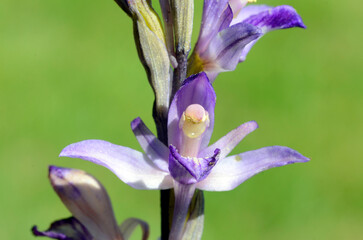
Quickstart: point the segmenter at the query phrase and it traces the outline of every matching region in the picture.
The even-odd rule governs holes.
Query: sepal
[[[76,218],[72,217],[66,219],[58,220],[52,223],[48,229],[44,231],[39,231],[37,227],[38,226],[33,226],[32,231],[33,235],[36,236],[46,237],[54,239],[63,240],[93,240],[93,239],[89,232]]]
[[[112,240],[121,240],[123,239],[115,220],[110,200],[106,191],[104,188],[95,178],[81,170],[62,168],[53,166],[49,166],[49,178],[54,189],[64,204],[72,214],[76,218],[80,221],[95,239]]]

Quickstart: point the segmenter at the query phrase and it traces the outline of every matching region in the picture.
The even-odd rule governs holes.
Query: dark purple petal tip
[[[302,20],[300,16],[293,7],[286,5],[282,5],[259,13],[251,16],[244,21],[244,22],[260,27],[266,27],[270,29],[283,29],[295,27],[306,28],[306,27]]]
[[[205,72],[202,72],[192,75],[185,79],[182,85],[182,87],[186,85],[187,85],[192,82],[196,79],[199,78],[204,79],[204,80],[209,82],[211,84],[206,73]]]
[[[38,226],[33,226],[31,230],[34,236],[46,237],[54,239],[63,240],[89,240],[93,239],[89,232],[88,231],[76,218],[72,217],[71,216],[70,218],[59,220],[52,223],[49,228],[45,231],[39,231],[37,227]]]
[[[189,184],[198,182],[206,178],[209,174],[211,170],[216,164],[218,160],[220,153],[220,149],[214,149],[214,155],[210,157],[199,158],[195,157],[187,157],[181,156],[176,148],[172,145],[169,146],[170,151],[169,162],[169,170],[174,179],[183,184]]]
[[[49,167],[49,175],[53,175],[61,179],[64,179],[65,175],[70,169],[66,168],[59,167],[51,165]]]
[[[69,238],[65,235],[65,234],[53,232],[42,231],[44,232],[38,230],[37,226],[33,226],[31,230],[34,236],[42,236],[55,239],[64,240],[73,240]]]
[[[141,118],[139,117],[135,118],[131,123],[131,127],[133,130],[137,128],[137,127],[141,122]]]

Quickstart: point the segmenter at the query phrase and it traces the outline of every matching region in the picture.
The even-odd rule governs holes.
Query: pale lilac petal
[[[218,73],[226,71],[230,71],[234,70],[239,62],[240,57],[245,46],[254,40],[258,38],[261,34],[260,29],[252,25],[245,23],[239,23],[223,30],[216,35],[210,43],[207,50],[199,56],[204,63],[203,68],[209,76],[209,73]],[[211,79],[212,82],[215,79]]]
[[[219,159],[220,150],[216,148],[212,155],[201,158],[193,157],[185,157],[180,155],[176,148],[172,145],[169,146],[170,151],[169,162],[169,170],[172,177],[177,181],[183,184],[190,184],[195,183],[201,181],[206,178]]]
[[[49,228],[45,231],[39,231],[36,225],[32,228],[32,232],[34,236],[48,237],[49,238],[61,240],[93,240],[93,238],[88,231],[76,218],[72,217],[71,216],[70,218],[59,220],[52,223]]]
[[[200,104],[209,113],[210,124],[203,135],[200,149],[207,147],[213,130],[214,124],[214,111],[216,100],[216,96],[213,88],[206,74],[203,72],[198,74],[191,76],[185,80],[184,84],[178,91],[175,95],[170,107],[168,117],[168,138],[169,144],[174,145],[177,149],[181,149],[180,144],[181,138],[183,133],[179,126],[179,122],[183,112],[184,112],[189,105],[194,104]]]
[[[248,2],[248,0],[229,0],[229,4],[233,12],[233,14],[235,17]]]
[[[168,173],[168,167],[169,149],[158,139],[155,136],[147,127],[144,123],[140,118],[136,118],[131,122],[131,126],[132,130],[138,141],[140,145],[150,160],[160,169]]]
[[[233,189],[249,178],[260,172],[270,168],[283,166],[289,164],[300,162],[306,162],[310,160],[296,151],[287,147],[279,146],[273,146],[271,147],[267,147],[233,156],[228,157],[219,161],[213,169],[207,178],[197,184],[196,187],[202,190],[213,191],[227,191]]]
[[[113,211],[109,197],[105,189],[95,178],[81,170],[56,167],[51,165],[49,168],[49,177],[53,188],[64,204],[72,214],[90,233],[94,239],[113,240],[123,240],[114,216]]]
[[[220,31],[228,27],[233,18],[233,14],[231,9],[228,5],[228,0],[218,0],[220,1],[212,0],[205,0],[204,2],[202,19],[200,32],[199,34],[198,41],[196,45],[196,51],[199,53],[204,52],[208,45],[211,39]]]
[[[211,156],[214,151],[217,148],[221,150],[220,157],[220,159],[224,159],[244,138],[247,135],[253,131],[258,128],[258,124],[254,121],[250,121],[241,125],[227,134],[212,145],[200,152],[199,157],[206,156]]]
[[[142,240],[147,240],[149,236],[149,227],[148,223],[139,219],[135,218],[129,218],[125,220],[120,227],[121,232],[124,238],[124,240],[129,240],[136,227],[140,226],[142,234]]]
[[[63,157],[80,158],[84,160],[90,161],[105,167],[112,171],[116,175],[124,182],[134,188],[139,189],[165,189],[172,188],[173,184],[170,175],[166,172],[159,170],[147,156],[135,150],[126,147],[120,146],[101,140],[86,140],[84,141],[72,144],[63,149],[59,156]]]
[[[237,24],[241,22],[251,24],[255,26],[260,28],[263,34],[274,30],[291,28],[295,27],[306,28],[301,18],[294,8],[286,5],[275,7],[268,6],[264,5],[251,5],[243,8],[239,15],[232,21],[231,25]],[[247,55],[250,50],[253,46],[263,35],[258,38],[250,43],[243,49],[239,62],[245,61]]]
[[[231,26],[242,22],[248,18],[254,15],[258,14],[262,12],[267,11],[273,8],[272,6],[264,5],[249,5],[243,8],[242,9],[237,16],[234,16],[234,17],[230,25],[232,25]]]

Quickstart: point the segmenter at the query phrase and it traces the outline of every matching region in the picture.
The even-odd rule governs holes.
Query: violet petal
[[[302,20],[302,19],[293,7],[286,5],[276,7],[272,7],[264,5],[251,5],[243,8],[239,15],[232,21],[231,25],[237,24],[241,22],[251,24],[255,26],[260,28],[263,34],[274,30],[291,28],[295,27],[306,28]],[[250,43],[244,48],[239,61],[241,62],[245,60],[248,53],[257,40],[262,37],[262,35],[257,39]]]
[[[196,50],[199,54],[205,51],[211,40],[218,32],[228,27],[233,18],[233,14],[231,9],[228,4],[228,0],[218,0],[220,1],[212,0],[205,0],[204,2],[202,19],[200,32],[199,34],[198,41],[196,45]]]
[[[270,168],[283,166],[289,164],[300,162],[306,162],[310,160],[291,148],[280,146],[272,146],[270,147],[265,147],[257,150],[251,151],[221,159],[211,172],[207,178],[197,184],[196,188],[209,191],[227,191],[233,189],[249,178],[260,172],[261,172]]]
[[[32,229],[32,233],[36,236],[42,236],[54,239],[63,240],[92,240],[93,238],[88,231],[76,218],[72,217],[69,218],[55,221],[50,226],[46,231],[39,231],[36,225]]]
[[[170,150],[169,165],[169,169],[170,173],[175,180],[183,184],[190,184],[198,182],[206,178],[212,169],[216,164],[218,160],[220,152],[220,149],[215,149],[214,154],[209,157],[200,158],[194,157],[185,157],[180,155],[177,150],[173,145],[168,146]]]
[[[247,135],[253,131],[258,128],[258,124],[254,121],[250,121],[248,122],[243,124],[231,131],[212,145],[205,149],[200,152],[199,156],[208,156],[212,154],[216,148],[220,149],[221,153],[219,158],[222,159],[226,157],[244,138]]]
[[[120,146],[101,140],[87,140],[72,144],[63,149],[59,156],[64,157],[78,158],[96,163],[109,169],[124,182],[134,188],[139,189],[167,189],[173,187],[172,179],[168,173],[158,169],[150,159],[144,154],[132,149],[126,147]]]
[[[140,118],[136,118],[131,122],[131,126],[132,130],[140,145],[148,157],[159,169],[163,171],[168,172],[168,163],[169,149],[158,139],[155,136],[147,127],[144,123]]]
[[[203,67],[207,74],[211,72],[211,73],[227,71],[231,71],[235,69],[238,63],[244,47],[252,41],[258,38],[261,34],[260,29],[250,24],[244,23],[240,23],[225,29],[217,34],[210,43],[207,50],[199,56],[204,63]],[[211,79],[212,82],[215,79]]]

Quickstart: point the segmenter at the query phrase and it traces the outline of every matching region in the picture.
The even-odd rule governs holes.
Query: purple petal
[[[218,0],[220,1],[212,0],[205,0],[204,2],[202,19],[200,32],[197,44],[196,45],[196,51],[199,53],[204,52],[212,38],[220,31],[228,27],[233,18],[233,14],[231,9],[228,4],[228,0]]]
[[[140,118],[136,118],[131,122],[131,126],[132,130],[138,141],[140,145],[150,160],[160,169],[168,173],[168,167],[169,149],[159,140],[155,136],[147,127],[144,123]]]
[[[221,150],[220,159],[224,159],[235,147],[241,141],[245,138],[244,137],[253,131],[258,128],[258,124],[254,121],[250,121],[241,125],[237,128],[231,131],[226,135],[220,139],[215,143],[202,151],[199,155],[200,157],[204,156],[208,156],[212,154],[216,148],[220,149]]]
[[[98,140],[87,140],[72,144],[63,149],[59,156],[63,157],[80,158],[84,160],[90,161],[105,167],[109,169],[124,182],[134,188],[139,189],[167,189],[173,186],[172,180],[169,174],[158,169],[150,159],[144,154],[132,149],[110,143],[106,141]]]
[[[264,34],[270,31],[295,27],[306,28],[301,18],[294,8],[290,6],[285,5],[276,7],[272,7],[264,5],[251,5],[243,8],[239,15],[232,21],[231,25],[237,24],[241,22],[251,24],[257,27],[261,28],[262,33]],[[245,60],[248,53],[252,47],[256,42],[259,38],[248,44],[245,48],[244,48],[239,61],[241,62]]]
[[[49,228],[45,231],[39,231],[35,225],[32,229],[32,233],[36,236],[42,236],[55,239],[62,240],[92,240],[93,238],[87,230],[76,218],[72,217],[69,218],[60,220],[59,220],[52,223]]]
[[[225,29],[217,34],[210,43],[207,50],[199,56],[204,63],[203,67],[207,74],[212,73],[219,73],[225,71],[231,71],[235,69],[238,63],[244,47],[252,41],[258,38],[261,34],[260,29],[252,25],[244,23],[240,23]],[[211,79],[212,82],[215,79]]]
[[[203,72],[192,76],[186,79],[182,87],[176,93],[170,107],[168,117],[168,138],[169,144],[173,145],[178,149],[180,149],[180,145],[181,139],[183,133],[179,126],[179,122],[183,112],[184,112],[189,105],[194,104],[200,104],[208,112],[210,121],[210,125],[206,130],[203,135],[200,149],[203,149],[208,146],[213,129],[214,125],[214,111],[216,100],[216,96],[213,88],[206,74]]]
[[[94,239],[115,240],[123,240],[114,216],[109,196],[104,188],[95,178],[81,170],[56,167],[51,165],[49,168],[49,177],[53,188],[67,208],[72,214],[90,233]]]
[[[190,184],[198,182],[202,180],[207,177],[211,170],[217,162],[219,157],[220,151],[219,149],[215,149],[214,154],[209,157],[200,158],[192,157],[194,158],[188,157],[184,157],[179,154],[176,148],[172,145],[169,146],[170,151],[169,164],[169,169],[170,173],[175,180],[183,184]]]
[[[236,17],[235,15],[231,23],[231,26],[244,21],[248,18],[255,15],[259,14],[259,13],[267,11],[272,9],[273,8],[272,6],[264,5],[250,5],[243,8],[242,9]]]
[[[285,5],[266,10],[250,16],[242,22],[248,23],[261,28],[263,33],[274,30],[279,29],[285,29],[295,27],[306,28],[302,20],[302,19],[293,7]],[[249,11],[247,6],[247,8],[243,9],[241,13],[243,14],[244,11]]]
[[[306,162],[310,160],[296,151],[287,147],[279,146],[273,146],[271,147],[267,147],[252,151],[247,152],[226,158],[219,161],[206,179],[198,183],[196,187],[202,190],[215,191],[227,191],[233,189],[249,178],[260,172],[274,167],[278,167],[298,162]]]

